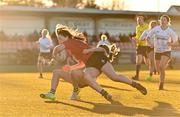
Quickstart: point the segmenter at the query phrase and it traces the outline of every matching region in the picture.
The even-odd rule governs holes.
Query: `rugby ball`
[[[61,52],[57,53],[55,57],[56,61],[61,62],[62,62],[66,61],[67,57],[67,53],[66,50],[62,50]]]

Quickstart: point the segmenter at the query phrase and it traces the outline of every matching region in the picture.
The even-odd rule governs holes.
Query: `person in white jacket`
[[[166,15],[162,15],[160,18],[160,25],[154,28],[149,32],[148,37],[149,38],[154,36],[154,45],[155,57],[157,70],[160,74],[160,79],[159,90],[163,90],[164,88],[165,72],[165,70],[169,61],[171,57],[171,47],[178,41],[178,37],[174,31],[169,27],[170,23],[170,17]]]

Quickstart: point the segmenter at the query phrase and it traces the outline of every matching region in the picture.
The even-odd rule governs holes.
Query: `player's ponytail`
[[[57,36],[60,35],[67,37],[70,39],[77,39],[82,41],[86,41],[86,39],[83,33],[79,32],[77,31],[79,30],[75,30],[66,26],[58,24],[56,27],[56,34]]]

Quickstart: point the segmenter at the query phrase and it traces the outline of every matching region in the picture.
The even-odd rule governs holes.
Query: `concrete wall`
[[[179,17],[175,17],[171,18],[171,26],[173,29],[178,35],[180,38],[180,15]]]
[[[8,15],[6,16],[4,15],[0,17],[0,31],[3,30],[6,34],[10,35],[15,34],[24,35],[29,34],[37,30],[38,31],[44,27],[45,25],[44,18],[33,16],[19,16],[21,15],[13,16]]]
[[[126,34],[127,36],[130,32],[131,33],[135,31],[136,22],[132,19],[118,18],[103,18],[105,19],[101,19],[97,21],[98,33],[103,32],[108,32],[112,35]]]
[[[51,17],[47,19],[44,18],[46,17],[34,16],[19,16],[21,15],[11,16],[7,15],[0,18],[0,30],[2,30],[7,34],[15,34],[24,35],[29,34],[35,31],[39,31],[41,29],[46,27],[47,25],[49,28],[50,32],[53,32],[55,28],[56,24],[61,23],[59,24],[64,24],[79,29],[79,31],[84,31],[88,32],[88,34],[92,35],[96,33],[107,32],[109,32],[111,35],[128,34],[135,31],[136,22],[132,19],[112,18],[102,18],[94,19],[90,17],[85,18],[77,17]],[[47,24],[44,23],[49,23]]]
[[[88,18],[72,17],[54,17],[49,19],[50,28],[50,32],[53,32],[55,28],[56,24],[60,24],[67,25],[74,28],[77,28],[78,30],[83,32],[84,31],[88,32],[88,34],[92,34],[91,35],[95,33],[94,31],[95,25],[94,20],[92,18]]]
[[[41,15],[30,13],[32,14],[24,14],[26,15],[17,14],[13,15],[9,14],[5,14],[0,16],[0,31],[2,30],[7,34],[11,35],[12,34],[17,34],[22,35],[31,33],[35,31],[41,31],[39,30],[46,27],[51,31],[49,32],[53,32],[57,23],[60,23],[68,25],[77,28],[81,31],[85,31],[92,35],[92,34],[97,33],[104,32],[108,32],[112,35],[126,34],[133,33],[135,30],[136,22],[132,17],[132,15],[124,17],[123,16],[115,17],[109,16],[103,17],[99,16],[95,17],[91,16],[86,17],[79,15],[78,16],[74,15],[75,16],[69,15],[64,16],[58,15],[50,15],[46,16],[42,14]],[[179,36],[180,34],[180,17],[176,16],[177,17],[172,17],[172,28],[176,31]],[[153,20],[153,16],[147,16]]]

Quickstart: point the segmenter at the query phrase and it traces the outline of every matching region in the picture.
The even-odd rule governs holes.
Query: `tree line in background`
[[[101,9],[115,10],[119,10],[123,9],[128,6],[125,6],[123,1],[121,0],[0,0],[0,3],[4,5],[17,6],[25,6],[42,7],[51,7],[68,8],[80,8],[78,9],[87,8],[94,8],[99,9],[103,10]]]
[[[75,7],[77,3],[78,5],[78,3],[82,1],[80,0],[0,0],[0,2],[4,4],[5,5],[20,6],[30,6],[39,7],[43,7],[50,6],[47,4],[50,4],[52,8],[53,7]]]

